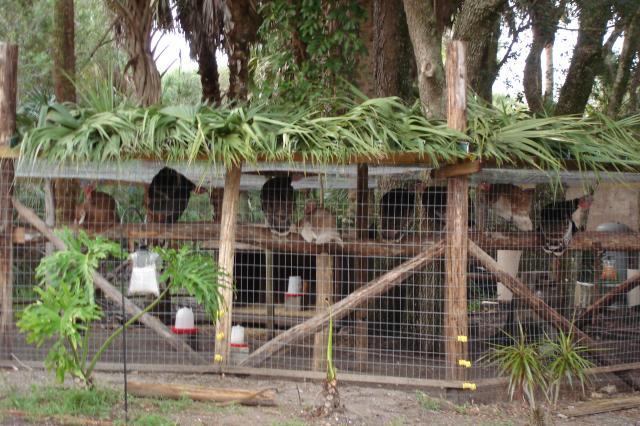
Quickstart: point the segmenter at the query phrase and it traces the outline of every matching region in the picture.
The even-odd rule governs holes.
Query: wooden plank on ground
[[[572,409],[567,409],[560,412],[569,417],[577,417],[591,415],[608,412],[637,408],[640,408],[640,395],[632,395],[634,396],[629,396],[595,400],[588,401],[576,406]]]
[[[131,381],[127,385],[128,392],[135,396],[144,397],[179,399],[186,397],[196,401],[209,401],[227,403],[236,403],[244,405],[269,406],[275,406],[274,392],[270,389],[253,390],[213,388],[189,385],[160,383],[150,383]]]

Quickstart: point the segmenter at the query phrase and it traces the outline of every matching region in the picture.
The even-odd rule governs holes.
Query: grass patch
[[[291,420],[278,421],[271,423],[271,426],[304,426],[308,425],[303,421],[298,419],[289,419]]]
[[[391,419],[384,424],[384,426],[404,426],[406,423],[406,419],[403,417],[396,417],[392,419]]]
[[[465,403],[460,405],[456,404],[453,404],[453,409],[457,414],[466,415],[467,413],[467,411],[470,406],[469,404]]]
[[[416,399],[419,404],[424,410],[431,411],[439,411],[441,407],[441,402],[437,398],[433,398],[422,392],[417,390],[416,395]]]
[[[23,411],[31,416],[55,416],[64,415],[89,417],[99,419],[105,419],[110,417],[115,406],[119,404],[121,400],[120,392],[108,389],[97,389],[91,390],[71,388],[67,389],[53,386],[40,386],[32,385],[29,392],[21,393],[11,389],[4,399],[0,401],[0,408]]]
[[[194,401],[188,398],[183,396],[182,398],[177,400],[169,399],[163,399],[152,401],[160,414],[164,414],[181,412],[186,410],[192,407],[195,403]]]
[[[128,423],[129,425],[138,426],[175,426],[179,424],[172,420],[167,418],[163,415],[159,414],[140,414]]]
[[[228,414],[240,414],[244,413],[245,409],[242,405],[236,403],[228,405],[217,405],[214,403],[208,403],[206,404],[201,404],[201,411],[208,413],[219,414],[223,413]]]

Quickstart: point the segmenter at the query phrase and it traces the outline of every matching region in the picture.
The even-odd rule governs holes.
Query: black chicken
[[[262,209],[265,215],[267,224],[273,233],[279,235],[287,235],[290,231],[295,204],[295,195],[294,190],[291,184],[292,180],[291,176],[276,176],[267,181],[263,186],[261,190],[261,199]]]
[[[147,212],[147,221],[153,223],[176,223],[188,205],[191,193],[196,189],[196,185],[183,175],[168,167],[164,167],[153,178],[146,192],[144,201]]]
[[[410,221],[414,214],[415,202],[415,192],[400,188],[394,188],[383,195],[380,201],[380,227],[381,237],[386,240],[400,241],[404,237]]]
[[[541,210],[539,227],[544,239],[544,243],[543,248],[544,252],[557,256],[561,256],[567,249],[575,232],[579,230],[572,218],[573,214],[579,209],[588,210],[592,202],[592,197],[589,195],[584,197],[563,201],[556,201],[547,205]]]

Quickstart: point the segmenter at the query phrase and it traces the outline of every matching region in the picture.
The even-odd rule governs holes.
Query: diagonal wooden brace
[[[475,258],[518,298],[528,305],[530,309],[543,319],[550,322],[556,327],[566,333],[572,332],[576,339],[586,344],[594,358],[604,365],[612,365],[618,363],[615,357],[603,350],[599,344],[554,309],[548,305],[523,283],[519,280],[502,270],[497,262],[477,245],[473,241],[469,240],[468,253]],[[640,389],[640,383],[637,379],[625,372],[618,372],[617,375],[630,386],[635,389]]]
[[[185,353],[193,362],[202,363],[206,362],[204,358],[198,354],[183,340],[179,337],[171,333],[170,331],[163,323],[153,316],[147,313],[141,316],[139,321],[150,328],[175,349],[179,352]],[[47,238],[54,246],[58,250],[65,250],[66,247],[63,241],[49,229],[46,225],[32,210],[25,206],[14,197],[12,201],[15,209],[22,218],[33,226]],[[95,285],[101,290],[107,298],[119,305],[122,305],[122,293],[102,276],[98,273],[94,271],[93,276]],[[129,315],[134,316],[141,312],[142,310],[126,297],[124,298],[125,310]]]
[[[640,284],[640,274],[639,274],[626,280],[612,289],[592,304],[577,316],[577,321],[585,319],[591,316],[594,312],[610,303],[618,296],[624,294],[633,289]]]
[[[331,311],[334,322],[346,316],[351,311],[365,303],[370,299],[386,292],[399,283],[443,254],[444,250],[444,243],[439,241],[431,247],[415,257],[407,261],[372,281],[338,302],[332,305]],[[318,331],[329,322],[329,310],[327,309],[317,314],[306,321],[280,334],[248,356],[240,365],[245,366],[258,366],[289,344],[303,337]]]

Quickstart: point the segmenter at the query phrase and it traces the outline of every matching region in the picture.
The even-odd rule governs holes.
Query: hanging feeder
[[[230,342],[230,347],[235,348],[246,348],[249,346],[245,341],[245,331],[244,327],[240,325],[232,326]]]
[[[129,288],[129,295],[143,295],[150,294],[155,296],[159,296],[159,287],[157,273],[157,264],[158,254],[148,250],[143,246],[129,256],[133,265]]]
[[[184,307],[179,309],[176,315],[175,325],[171,329],[172,333],[177,334],[196,334],[198,330],[195,326],[194,314],[191,308],[187,307]]]
[[[302,278],[299,276],[290,276],[288,282],[288,286],[287,291],[284,296],[285,296],[285,308],[290,309],[298,310],[302,307],[303,287],[302,282]]]

